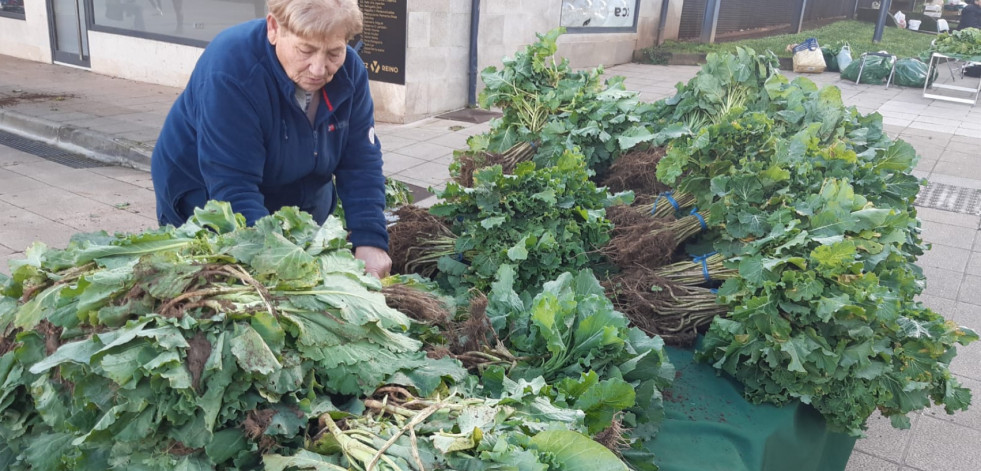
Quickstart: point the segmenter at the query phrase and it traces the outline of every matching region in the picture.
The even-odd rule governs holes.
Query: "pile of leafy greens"
[[[322,226],[294,208],[286,208],[249,226],[224,203],[209,203],[184,225],[128,234],[76,234],[66,249],[56,250],[37,244],[28,249],[26,259],[13,262],[0,299],[0,468],[44,470],[129,468],[134,469],[386,469],[626,469],[616,454],[591,439],[587,413],[558,402],[540,377],[531,384],[498,375],[493,391],[487,390],[455,360],[427,358],[422,341],[411,337],[413,321],[387,304],[380,281],[364,274],[362,264],[354,259],[340,223],[331,217]]]
[[[653,456],[643,448],[653,438],[657,423],[663,418],[662,391],[670,385],[675,373],[663,350],[663,341],[628,325],[628,319],[615,309],[591,271],[584,270],[574,274],[567,272],[549,282],[532,298],[523,299],[513,290],[519,266],[501,265],[488,298],[487,316],[498,337],[505,340],[512,356],[535,359],[512,367],[507,372],[509,377],[532,381],[541,377],[555,383],[556,403],[584,411],[588,433],[596,434],[608,429],[616,421],[618,427],[628,427],[630,432],[625,439],[623,455],[638,469],[653,469]],[[493,370],[483,376],[493,375],[500,375],[500,370]]]
[[[493,121],[491,130],[484,134],[472,137],[469,142],[470,151],[504,152],[520,142],[534,142],[538,150],[534,160],[540,164],[549,164],[568,150],[577,149],[584,155],[590,168],[600,171],[609,165],[617,156],[641,143],[654,143],[658,145],[684,132],[680,125],[670,126],[655,131],[644,123],[655,106],[640,100],[638,93],[626,90],[623,77],[614,77],[602,83],[603,67],[578,71],[572,70],[567,59],[556,59],[557,38],[566,31],[562,27],[537,35],[538,40],[515,54],[514,58],[505,58],[501,69],[491,66],[482,71],[481,78],[485,85],[479,96],[479,105],[485,108],[499,108],[504,116]]]
[[[964,28],[966,29],[951,32],[941,33],[934,42],[932,46],[924,58],[924,62],[929,62],[930,59],[929,54],[935,52],[957,58],[962,60],[977,61],[981,61],[981,29],[975,28]]]
[[[575,271],[595,265],[602,260],[597,249],[609,240],[610,223],[605,217],[605,208],[629,195],[612,196],[589,179],[589,171],[581,154],[568,149],[550,166],[539,167],[533,162],[521,162],[511,175],[504,174],[500,166],[487,167],[474,173],[474,183],[471,189],[450,181],[445,189],[437,193],[442,200],[429,209],[431,213],[453,222],[450,227],[457,236],[451,250],[438,261],[441,275],[453,290],[464,291],[474,288],[486,292],[502,264],[520,264],[521,268],[516,274],[515,289],[520,293],[537,291],[546,282],[567,271]]]
[[[729,307],[728,318],[715,318],[698,355],[743,382],[749,399],[782,404],[794,399],[811,404],[825,416],[833,429],[859,435],[867,419],[877,408],[898,427],[909,427],[906,413],[928,407],[931,399],[951,412],[968,407],[971,392],[958,384],[947,368],[957,345],[977,339],[976,333],[951,323],[913,299],[923,291],[924,277],[915,262],[924,249],[913,203],[921,183],[910,173],[917,157],[910,145],[884,137],[879,115],[862,116],[853,108],[844,108],[837,88],[818,89],[810,80],[772,75],[765,83],[767,110],[756,111],[736,106],[716,123],[702,127],[695,135],[674,141],[656,169],[661,180],[699,198],[698,206],[710,209],[711,240],[729,268],[738,270],[740,276],[726,280],[718,292],[719,300]]]

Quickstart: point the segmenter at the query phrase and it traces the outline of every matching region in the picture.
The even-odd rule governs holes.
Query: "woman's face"
[[[289,77],[301,88],[308,92],[315,92],[331,81],[346,59],[346,52],[347,40],[345,34],[329,34],[325,37],[315,38],[307,38],[295,35],[279,24],[272,15],[267,15],[267,35],[270,42],[275,47],[277,58]]]

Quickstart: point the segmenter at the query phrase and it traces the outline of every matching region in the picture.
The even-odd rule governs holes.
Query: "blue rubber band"
[[[710,292],[714,294],[717,294],[718,293],[718,289],[714,288],[710,289]]]
[[[462,253],[457,253],[454,258],[458,261],[462,262],[464,258]]]
[[[702,216],[698,213],[697,208],[698,207],[693,207],[690,213],[690,215],[694,215],[699,221],[701,225],[702,231],[708,230],[706,222]]]
[[[655,200],[654,205],[651,211],[651,214],[655,213],[657,206],[658,201],[662,198],[664,198],[674,207],[675,211],[680,210],[680,206],[677,201],[673,199],[671,190],[663,193],[658,195],[658,196]]]
[[[697,263],[701,263],[702,267],[702,271],[704,279],[708,282],[712,281],[709,272],[707,265],[707,259],[711,256],[716,254],[716,252],[711,252],[704,255],[693,258],[693,262]]]

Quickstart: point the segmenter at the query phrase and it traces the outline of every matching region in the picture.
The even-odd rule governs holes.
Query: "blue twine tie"
[[[707,259],[711,256],[716,254],[718,252],[711,252],[704,255],[692,258],[694,263],[701,263],[703,276],[706,282],[712,281],[709,272],[707,265]]]
[[[697,208],[698,207],[693,207],[689,214],[694,216],[699,220],[701,227],[702,231],[708,230],[707,229],[707,225],[703,217],[698,213]]]
[[[662,198],[664,198],[674,207],[675,211],[680,210],[680,206],[677,201],[673,199],[671,190],[660,194],[656,198],[652,209],[650,214],[654,214],[657,208],[658,201]]]

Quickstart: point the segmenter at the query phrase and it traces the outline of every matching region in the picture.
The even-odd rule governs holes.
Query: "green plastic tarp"
[[[828,432],[825,420],[809,405],[797,402],[780,407],[748,403],[742,396],[742,385],[727,376],[720,376],[711,365],[693,362],[693,350],[667,347],[668,356],[677,369],[675,383],[664,394],[666,418],[650,446],[661,471],[841,471],[845,468],[857,438],[845,434]]]

